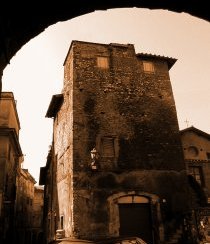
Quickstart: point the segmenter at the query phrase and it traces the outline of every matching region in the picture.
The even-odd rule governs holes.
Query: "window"
[[[9,144],[8,153],[8,159],[10,162],[11,156],[11,146]]]
[[[208,159],[210,162],[210,152],[208,152],[206,153],[207,157],[207,161]]]
[[[203,185],[203,179],[202,170],[200,166],[189,166],[189,174],[193,176],[197,182],[201,185]]]
[[[102,156],[105,157],[114,157],[115,155],[114,140],[114,138],[112,137],[103,137],[101,141],[102,143]]]
[[[151,62],[147,61],[143,61],[143,70],[146,72],[150,73],[154,73],[155,69],[154,71],[154,64]]]
[[[104,69],[108,69],[109,67],[108,57],[97,57],[97,67]]]
[[[54,216],[54,233],[56,233],[57,227],[57,219],[55,214]]]
[[[188,147],[188,153],[191,155],[189,156],[196,157],[197,157],[199,153],[199,151],[195,146],[192,146]]]
[[[60,221],[61,229],[64,229],[64,216],[62,216],[60,217],[61,223]]]
[[[51,230],[51,221],[49,216],[48,218],[48,238],[50,236]]]
[[[8,189],[8,185],[9,177],[7,173],[5,183],[5,194],[7,194]]]

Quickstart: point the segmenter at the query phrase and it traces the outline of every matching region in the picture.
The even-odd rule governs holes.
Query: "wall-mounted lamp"
[[[91,169],[94,170],[98,170],[99,166],[98,160],[99,156],[99,154],[95,148],[93,148],[90,153],[91,155],[91,160],[92,158],[91,165]]]
[[[167,203],[166,199],[163,198],[162,201],[165,205]]]

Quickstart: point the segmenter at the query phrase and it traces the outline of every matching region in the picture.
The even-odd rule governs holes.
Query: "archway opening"
[[[23,148],[23,153],[26,154],[24,167],[32,169],[32,173],[38,181],[39,171],[40,165],[44,165],[48,147],[51,143],[52,135],[51,120],[44,118],[51,96],[61,91],[63,79],[63,63],[71,41],[73,39],[92,42],[107,43],[115,42],[120,43],[131,43],[135,45],[136,52],[150,53],[177,58],[178,60],[170,72],[171,78],[177,109],[180,128],[186,127],[184,121],[188,119],[190,123],[208,132],[207,118],[209,113],[203,105],[210,102],[207,94],[208,88],[208,65],[210,62],[210,55],[208,45],[210,38],[210,24],[205,21],[184,13],[177,13],[164,10],[154,10],[134,8],[127,9],[124,8],[120,9],[112,9],[105,11],[98,11],[75,18],[64,22],[60,22],[50,26],[38,36],[26,44],[12,59],[9,65],[5,68],[3,76],[3,90],[9,90],[13,91],[16,99],[21,125],[20,142]]]

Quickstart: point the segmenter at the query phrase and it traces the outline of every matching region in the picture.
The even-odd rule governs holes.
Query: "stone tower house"
[[[57,174],[58,224],[60,229],[64,229],[66,237],[74,236],[90,239],[112,236],[127,235],[136,235],[141,237],[150,244],[165,240],[170,232],[175,232],[181,222],[182,217],[188,206],[186,174],[180,138],[175,104],[170,81],[169,71],[177,59],[141,53],[136,54],[133,44],[103,44],[78,41],[72,41],[70,48],[64,62],[64,81],[62,93],[53,96],[47,112],[46,117],[54,118],[53,141],[53,161],[57,168]]]

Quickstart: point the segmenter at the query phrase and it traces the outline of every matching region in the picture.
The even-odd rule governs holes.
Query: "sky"
[[[12,91],[17,102],[17,109],[21,126],[19,138],[24,157],[23,167],[29,169],[29,171],[36,180],[38,185],[40,167],[46,166],[46,160],[49,148],[52,142],[52,129],[53,119],[45,117],[52,95],[61,93],[63,84],[63,79],[64,75],[63,64],[72,40],[84,41],[108,44],[111,43],[133,44],[137,53],[143,52],[175,58],[178,60],[170,70],[170,78],[176,106],[178,122],[180,130],[193,125],[193,126],[210,134],[210,98],[209,94],[210,86],[210,23],[204,20],[197,18],[185,13],[177,13],[165,10],[153,10],[137,8],[123,8],[121,9],[113,9],[105,11],[97,11],[66,21],[59,22],[47,28],[40,34],[31,40],[19,50],[11,60],[9,65],[5,68],[2,81],[3,85],[2,91]]]

